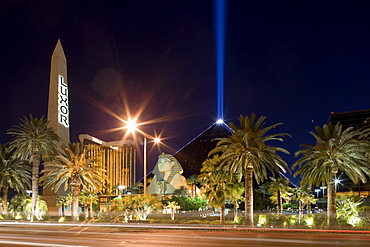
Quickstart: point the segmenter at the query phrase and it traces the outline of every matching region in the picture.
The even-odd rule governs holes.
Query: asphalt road
[[[97,227],[70,225],[60,226],[45,223],[47,224],[0,224],[0,246],[54,246],[58,247],[95,246],[143,246],[147,247],[154,246],[214,246],[219,247],[224,246],[308,246],[370,246],[370,234],[328,233],[296,232],[231,231],[199,230],[177,230],[121,228]]]

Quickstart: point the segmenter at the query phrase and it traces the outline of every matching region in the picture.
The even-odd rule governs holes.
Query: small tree
[[[93,204],[94,204],[98,202],[98,197],[95,193],[85,189],[81,191],[80,196],[79,202],[83,207],[87,218],[91,219],[93,215]]]
[[[57,202],[56,206],[62,209],[61,210],[62,217],[65,217],[65,207],[69,205],[71,205],[72,199],[72,195],[70,192],[69,194],[65,196],[61,196],[57,198]]]
[[[273,178],[275,177],[270,177],[271,181],[270,185],[267,191],[273,194],[273,196],[269,198],[273,200],[276,198],[277,209],[277,213],[280,214],[282,214],[283,207],[282,204],[283,197],[285,197],[289,195],[289,192],[288,192],[290,189],[289,184],[289,180],[283,177]]]
[[[15,218],[21,218],[22,216],[26,216],[25,209],[26,206],[31,197],[27,195],[18,194],[11,198],[10,200],[8,210],[9,208],[10,213],[12,213]]]
[[[37,204],[38,209],[37,213],[35,216],[37,220],[42,220],[43,216],[47,214],[48,209],[46,201],[42,200],[41,197],[42,196],[39,196],[37,201],[38,205]],[[25,200],[25,205],[24,209],[28,216],[31,221],[33,221],[32,213],[33,211],[33,198],[29,198]]]
[[[161,205],[160,201],[159,201],[153,196],[149,194],[145,195],[137,195],[130,197],[131,201],[130,199],[129,205],[137,216],[138,216],[140,220],[146,220],[150,213],[154,210],[160,207]]]
[[[359,212],[364,211],[365,207],[363,204],[364,203],[364,199],[360,197],[356,196],[345,196],[339,195],[338,197],[337,195],[336,206],[337,210],[336,211],[336,215],[337,219],[341,219],[346,221],[347,223],[352,225],[353,226],[359,224],[360,220],[359,216]]]
[[[177,203],[178,202],[172,201],[170,202],[168,202],[167,206],[165,208],[170,210],[171,216],[171,220],[174,220],[175,219],[175,215],[176,211],[180,208]]]
[[[29,165],[24,161],[14,155],[12,151],[4,144],[0,144],[0,185],[2,196],[2,214],[6,215],[8,212],[7,205],[8,207],[8,194],[10,189],[20,193],[25,194],[26,189],[30,188],[30,184],[31,176],[30,172],[31,170]]]

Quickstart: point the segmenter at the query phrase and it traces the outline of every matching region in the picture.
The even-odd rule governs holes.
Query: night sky
[[[139,122],[151,122],[139,128],[151,135],[162,133],[164,147],[152,149],[149,155],[148,169],[152,169],[159,151],[173,153],[217,120],[216,63],[214,1],[170,0],[73,1],[3,0],[0,4],[1,51],[0,62],[0,91],[1,101],[0,142],[6,143],[11,139],[5,131],[19,122],[18,118],[32,114],[38,117],[47,114],[47,105],[51,54],[59,38],[61,40],[67,60],[70,97],[71,141],[78,141],[78,134],[86,133],[110,142],[123,137],[124,131],[108,131],[123,125],[115,115],[127,120],[129,113],[134,116],[140,113]],[[266,124],[285,123],[275,131],[292,134],[281,145],[290,151],[291,155],[281,155],[291,165],[294,161],[294,153],[302,143],[312,143],[313,139],[308,132],[326,123],[331,112],[339,112],[368,109],[370,104],[370,62],[369,58],[370,24],[369,5],[364,1],[297,1],[293,2],[277,1],[253,3],[247,1],[227,0],[225,38],[224,117],[226,122],[238,123],[237,116],[254,114],[267,116]]]

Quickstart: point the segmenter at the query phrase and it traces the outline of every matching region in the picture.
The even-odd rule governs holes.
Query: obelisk
[[[67,72],[67,64],[66,59],[60,40],[58,40],[55,48],[51,58],[50,82],[49,89],[48,114],[49,127],[52,127],[54,130],[62,140],[60,146],[64,143],[67,144],[70,142],[69,105],[68,89]]]
[[[67,74],[67,64],[66,59],[60,39],[58,41],[52,55],[51,60],[50,81],[49,88],[48,111],[48,119],[49,123],[48,127],[52,127],[56,134],[62,139],[57,149],[61,150],[62,144],[67,144],[70,142],[69,103],[68,91]],[[58,209],[56,205],[57,201],[57,197],[66,194],[61,188],[57,193],[47,188],[48,189],[43,188],[43,199],[47,202],[48,208],[48,214],[54,216],[58,215]]]

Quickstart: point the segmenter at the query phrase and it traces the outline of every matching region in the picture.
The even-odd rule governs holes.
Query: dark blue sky
[[[46,115],[50,65],[50,58],[57,41],[60,37],[67,58],[71,114],[71,140],[76,142],[79,134],[87,133],[108,141],[122,138],[123,132],[103,133],[101,132],[121,125],[120,121],[101,109],[105,108],[125,119],[126,107],[134,114],[143,108],[139,121],[163,119],[142,129],[152,135],[163,131],[164,141],[171,149],[162,147],[162,151],[173,153],[214,122],[217,116],[214,10],[213,1],[155,1],[60,1],[4,0],[0,5],[1,50],[0,63],[1,106],[0,143],[9,141],[6,130],[19,122],[18,118],[31,113],[35,116]],[[310,1],[253,3],[227,0],[226,18],[224,95],[225,121],[237,122],[237,116],[254,113],[266,116],[268,125],[280,122],[285,123],[276,130],[289,133],[293,136],[281,144],[294,154],[300,143],[311,143],[314,139],[308,134],[315,126],[325,124],[330,113],[365,109],[369,109],[370,75],[369,46],[370,40],[368,6],[365,1],[349,1],[342,3],[335,1]],[[153,150],[150,154],[149,170],[154,165],[158,150]],[[295,160],[293,156],[282,156],[291,164]]]

